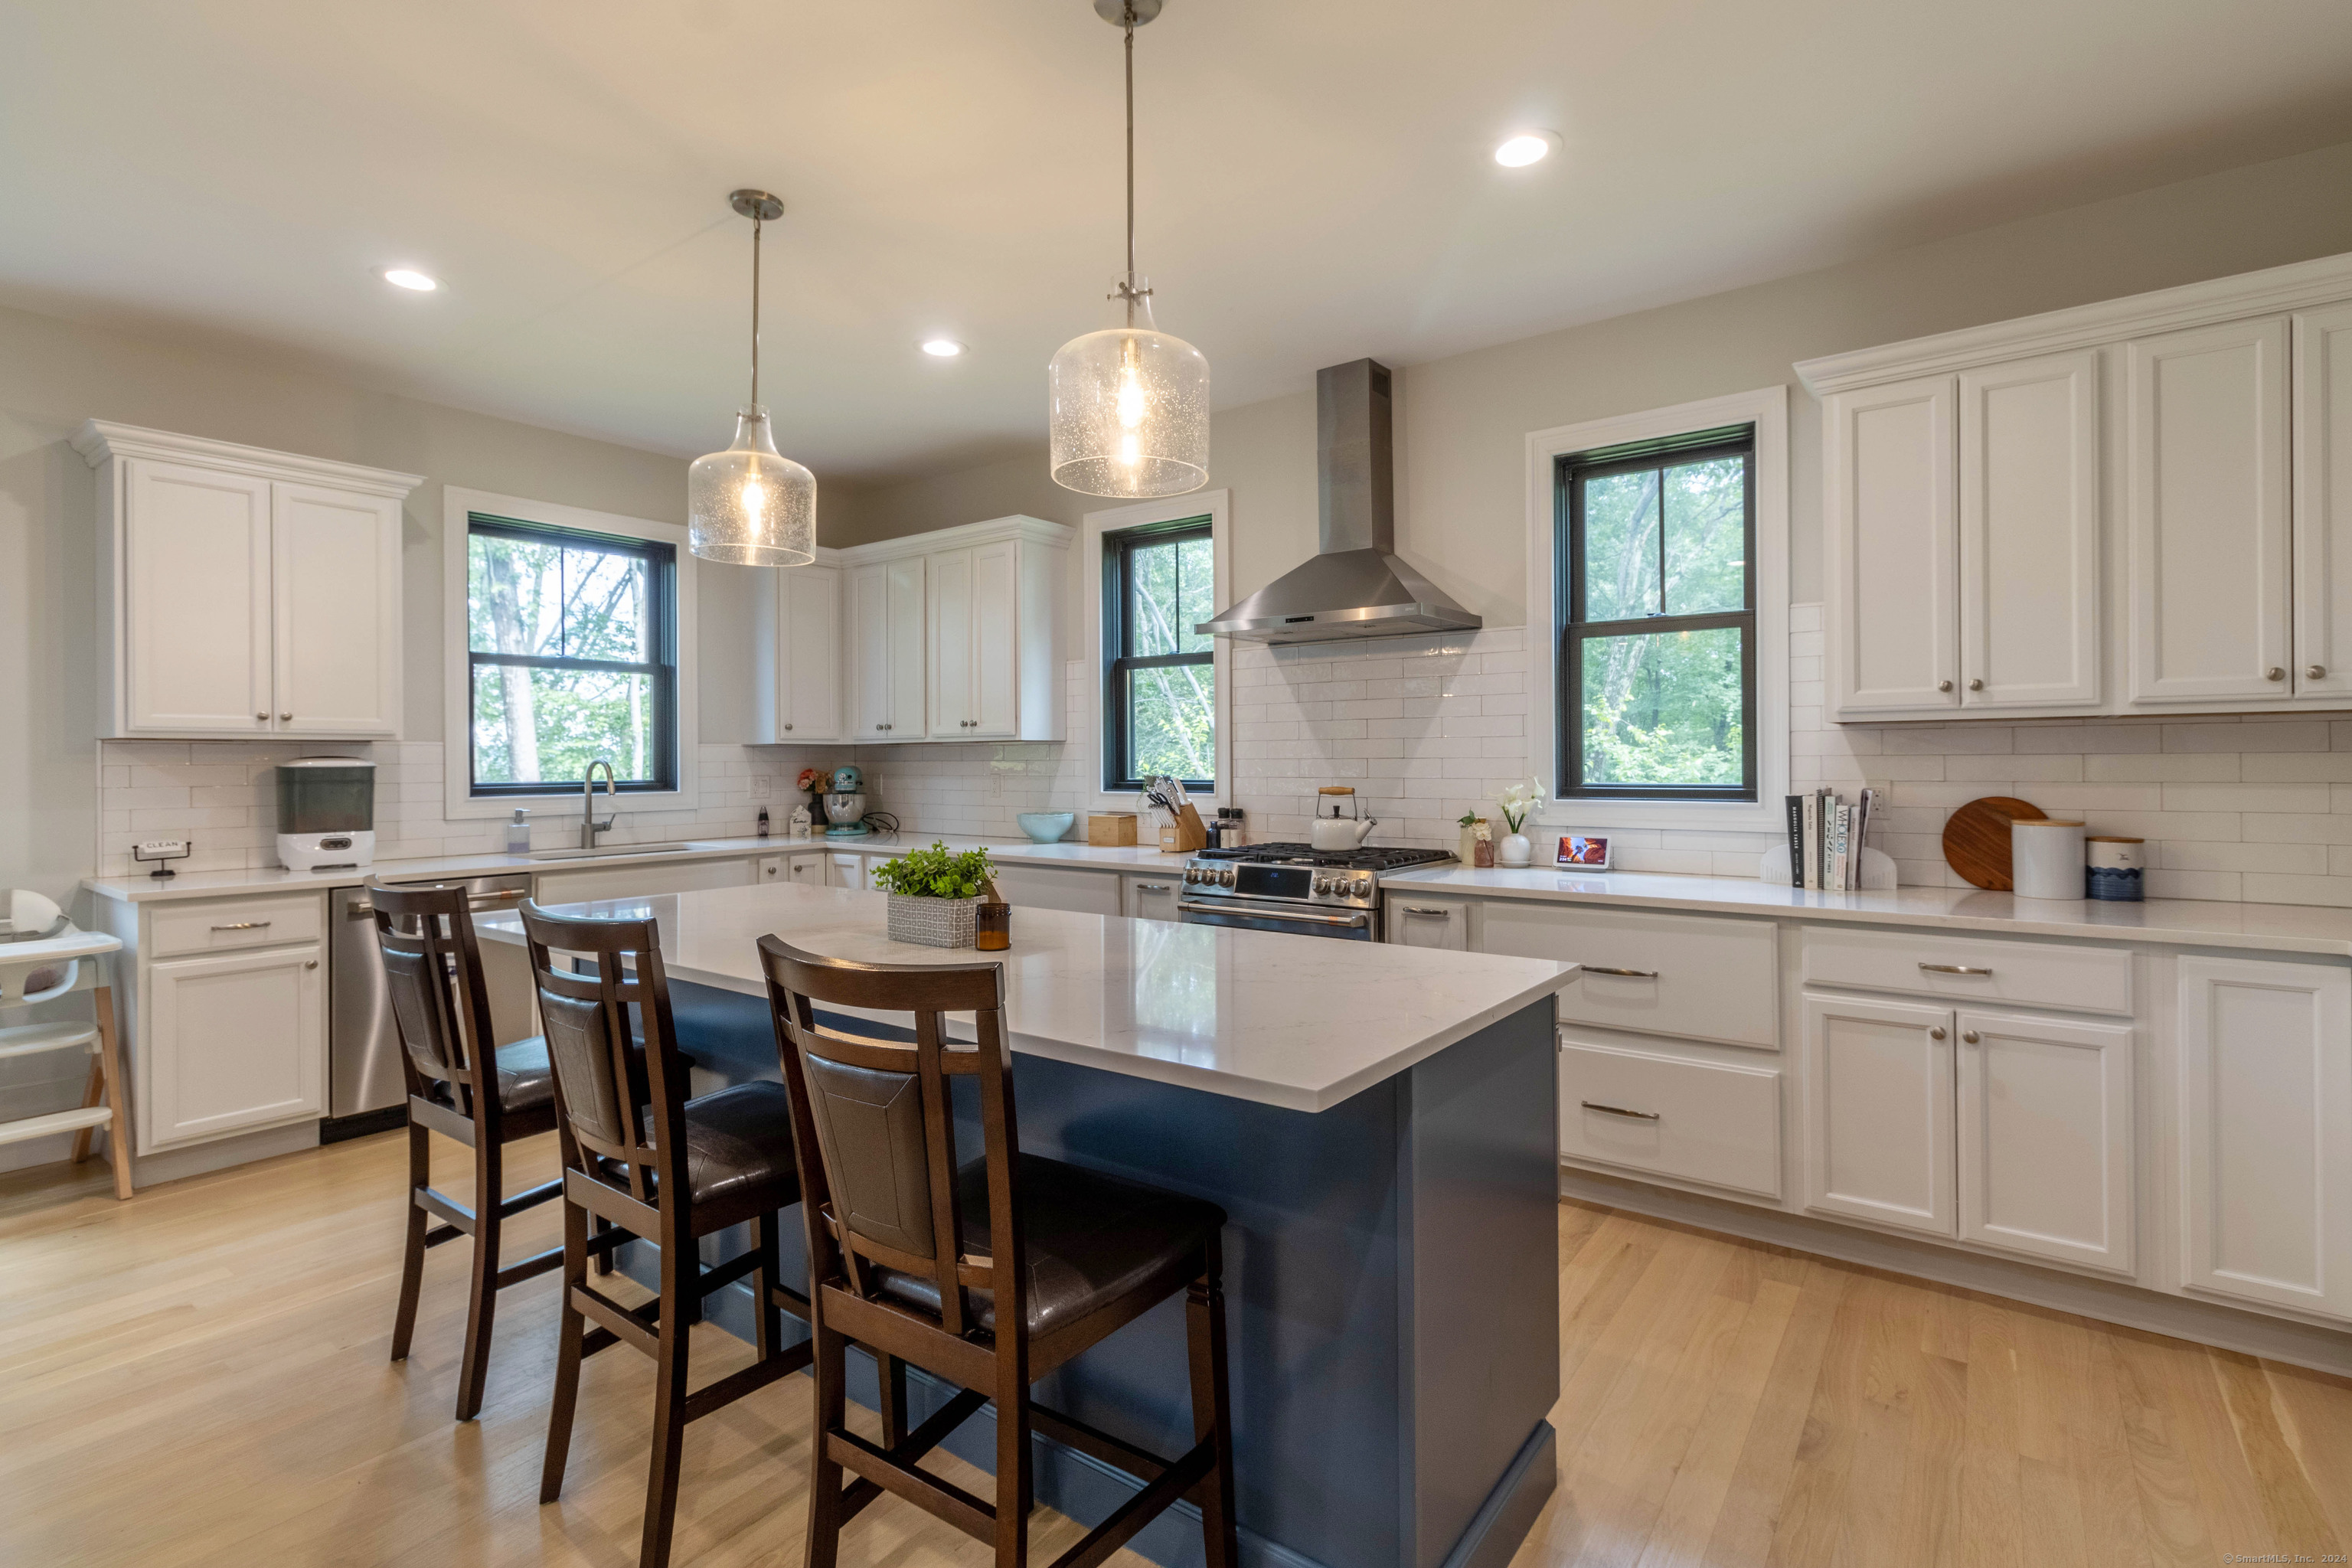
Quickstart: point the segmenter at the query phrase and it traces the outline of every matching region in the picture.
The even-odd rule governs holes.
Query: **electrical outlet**
[[[765,802],[773,798],[776,783],[775,775],[764,773],[755,773],[751,776],[750,797],[753,802]]]

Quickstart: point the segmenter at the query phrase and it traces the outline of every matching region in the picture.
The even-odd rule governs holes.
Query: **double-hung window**
[[[538,795],[577,787],[591,762],[609,761],[622,792],[667,792],[678,788],[677,560],[672,544],[472,514],[467,521],[467,596],[471,795]]]
[[[1755,428],[1744,426],[1561,457],[1558,461],[1558,606],[1559,795],[1563,799],[1754,802],[1759,798]]]
[[[1107,534],[1103,537],[1104,788],[1107,793],[1135,792],[1150,777],[1171,776],[1197,794],[1213,790],[1216,767],[1213,639],[1192,629],[1215,615],[1212,520],[1202,517]]]

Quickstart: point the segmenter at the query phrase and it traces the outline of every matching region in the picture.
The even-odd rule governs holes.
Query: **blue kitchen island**
[[[682,1047],[696,1058],[696,1092],[780,1074],[753,942],[768,931],[827,956],[887,963],[1005,963],[1020,1137],[1024,1150],[1206,1198],[1223,1206],[1236,1486],[1243,1556],[1255,1568],[1502,1568],[1556,1484],[1549,1412],[1559,1393],[1553,994],[1577,977],[1571,964],[1022,908],[1008,953],[948,952],[888,942],[881,893],[771,885],[564,906],[562,912],[657,920]],[[1192,1441],[1181,1300],[1171,1300],[1039,1384],[1039,1401],[1150,1450],[1179,1452]],[[1117,1507],[1133,1482],[1040,1436],[1038,1500],[1090,1525]],[[1131,1549],[1171,1568],[1192,1568],[1202,1558],[1197,1516],[1181,1504],[1135,1538]],[[983,1414],[945,1446],[983,1468],[992,1467],[992,1435]],[[749,1296],[714,1296],[711,1316],[749,1338]],[[954,1392],[913,1373],[909,1401],[919,1420]],[[976,1106],[960,1107],[959,1146],[971,1158],[981,1149]],[[786,1225],[787,1274],[803,1273],[797,1225]],[[518,917],[485,921],[485,937],[520,940]],[[870,1362],[852,1393],[873,1402]],[[709,1241],[715,1260],[740,1242]]]

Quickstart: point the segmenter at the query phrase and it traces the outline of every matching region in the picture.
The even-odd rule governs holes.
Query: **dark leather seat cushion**
[[[495,1058],[501,1108],[509,1114],[551,1104],[553,1096],[552,1070],[545,1040],[541,1037],[531,1037],[497,1047]],[[444,1105],[454,1104],[450,1085],[443,1079],[428,1084],[427,1097]]]
[[[769,1206],[780,1208],[799,1202],[799,1191],[788,1090],[780,1083],[754,1080],[688,1100],[684,1108],[688,1183],[692,1201],[698,1205],[740,1197],[753,1189],[772,1188],[776,1194]]]
[[[1026,1320],[1033,1334],[1076,1321],[1167,1275],[1223,1226],[1227,1215],[1214,1205],[1038,1156],[1018,1155],[1016,1184],[1027,1255]],[[957,1177],[964,1252],[970,1255],[991,1251],[985,1161],[973,1161]],[[937,1279],[876,1268],[877,1283],[884,1295],[935,1314],[940,1310]],[[982,1329],[993,1331],[996,1313],[991,1291],[972,1290]]]

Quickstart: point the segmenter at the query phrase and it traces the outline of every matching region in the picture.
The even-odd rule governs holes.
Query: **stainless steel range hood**
[[[1273,644],[1477,629],[1483,618],[1462,608],[1394,554],[1391,371],[1371,359],[1361,360],[1318,371],[1318,553],[1210,621],[1196,624],[1195,632]]]

